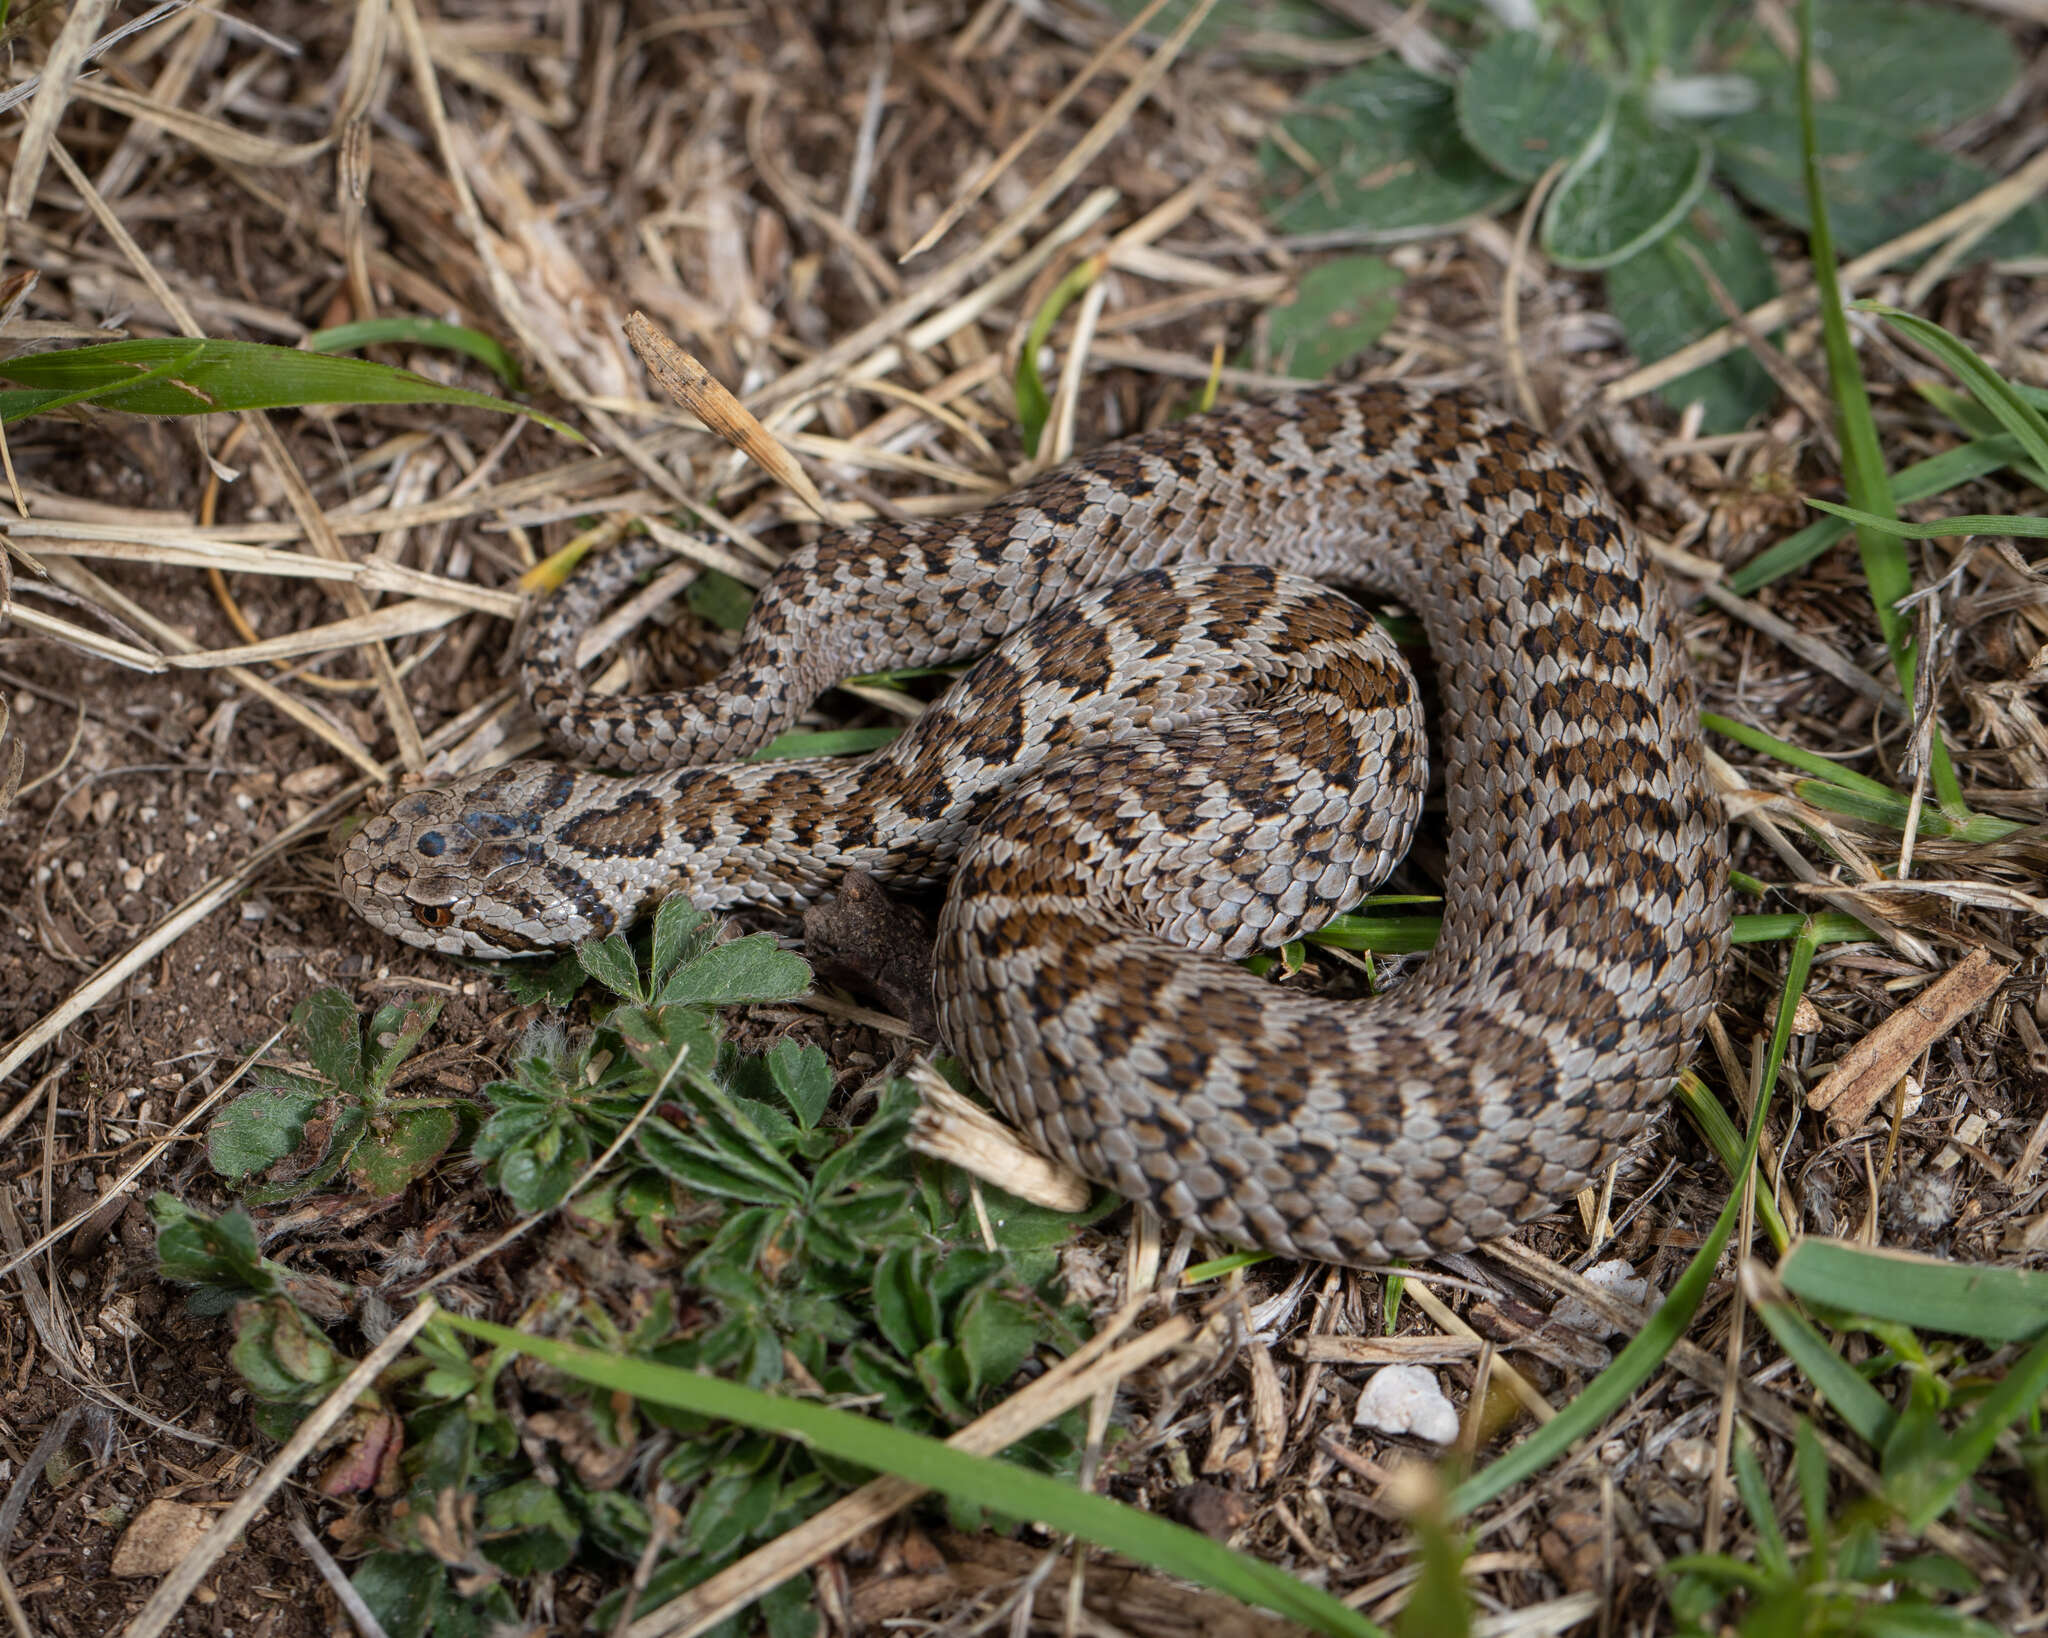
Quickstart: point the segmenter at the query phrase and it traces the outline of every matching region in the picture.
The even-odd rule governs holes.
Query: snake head
[[[610,933],[617,918],[580,877],[549,858],[547,820],[570,798],[578,776],[553,764],[516,764],[449,785],[409,793],[356,826],[343,842],[340,858],[340,890],[354,909],[382,930],[408,943],[448,954],[500,957],[550,952]]]

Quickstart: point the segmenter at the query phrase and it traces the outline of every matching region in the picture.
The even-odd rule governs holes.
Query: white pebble
[[[1453,1442],[1459,1434],[1459,1415],[1440,1389],[1435,1372],[1419,1365],[1388,1365],[1375,1372],[1359,1397],[1354,1416],[1355,1425],[1394,1435],[1409,1435],[1440,1446]]]

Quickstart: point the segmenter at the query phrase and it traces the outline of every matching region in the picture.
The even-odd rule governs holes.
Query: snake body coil
[[[903,884],[953,877],[935,955],[940,1030],[983,1088],[1050,1153],[1174,1218],[1285,1253],[1348,1263],[1436,1253],[1500,1234],[1582,1184],[1642,1127],[1703,1028],[1728,940],[1725,847],[1704,781],[1690,688],[1665,602],[1632,535],[1588,481],[1528,430],[1463,397],[1357,385],[1237,407],[1095,451],[968,517],[837,530],[792,557],[763,592],[735,660],[713,684],[681,694],[592,701],[569,663],[575,635],[648,557],[630,550],[578,577],[536,625],[527,653],[529,698],[556,738],[598,761],[642,771],[625,780],[526,763],[404,798],[346,843],[342,887],[358,910],[401,939],[445,950],[520,954],[604,933],[672,889],[712,909],[748,902],[799,908],[854,865]],[[1350,606],[1295,576],[1389,593],[1420,617],[1440,673],[1449,831],[1443,935],[1416,972],[1384,998],[1339,1003],[1268,985],[1223,959],[1314,925],[1367,890],[1403,846],[1420,799],[1424,749],[1405,672]],[[1011,634],[899,741],[863,764],[737,764],[845,675],[962,659]],[[1392,791],[1390,808],[1359,805],[1374,784]]]

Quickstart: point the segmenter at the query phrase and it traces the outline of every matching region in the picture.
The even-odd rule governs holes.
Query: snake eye
[[[415,843],[416,850],[423,856],[431,858],[441,856],[445,849],[446,843],[442,834],[437,831],[428,831],[420,836]]]
[[[441,905],[415,905],[414,910],[415,918],[423,925],[432,928],[441,928],[451,925],[454,919],[454,913],[449,907]]]

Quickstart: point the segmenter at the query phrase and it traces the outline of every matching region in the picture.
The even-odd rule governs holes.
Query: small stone
[[[1696,1482],[1705,1479],[1711,1471],[1713,1460],[1713,1448],[1707,1439],[1697,1437],[1683,1437],[1668,1442],[1659,1454],[1659,1462],[1666,1473],[1674,1479]]]
[[[1215,1540],[1227,1542],[1233,1534],[1250,1522],[1256,1514],[1256,1507],[1243,1495],[1205,1481],[1197,1481],[1175,1492],[1170,1505],[1181,1521]]]
[[[1354,1425],[1391,1435],[1407,1435],[1441,1446],[1455,1441],[1460,1430],[1457,1412],[1445,1396],[1432,1369],[1416,1365],[1389,1365],[1376,1371],[1361,1394],[1354,1413]]]
[[[114,1549],[109,1568],[112,1575],[119,1578],[161,1577],[179,1564],[210,1527],[213,1515],[209,1509],[178,1501],[158,1500],[150,1502],[128,1527]]]
[[[344,778],[345,770],[340,764],[324,763],[299,770],[283,778],[280,787],[286,795],[301,797],[318,797],[333,789]]]
[[[1632,1264],[1622,1258],[1594,1265],[1583,1277],[1591,1284],[1622,1302],[1645,1306],[1653,1299],[1653,1289],[1648,1281],[1637,1276]],[[1567,1295],[1557,1303],[1552,1315],[1554,1322],[1591,1337],[1601,1340],[1621,1330],[1578,1298]]]

